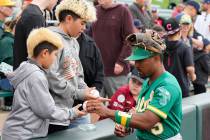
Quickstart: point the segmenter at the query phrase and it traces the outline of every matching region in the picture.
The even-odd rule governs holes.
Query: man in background
[[[133,26],[132,17],[128,9],[128,8],[123,5],[114,3],[114,1],[112,0],[98,0],[99,4],[100,5],[96,6],[97,12],[97,21],[93,23],[90,32],[90,34],[96,42],[96,43],[99,48],[102,55],[102,59],[104,64],[105,79],[104,80],[104,87],[101,94],[104,98],[106,96],[111,97],[116,90],[121,86],[127,83],[127,75],[129,72],[129,63],[123,60],[130,54],[130,49],[126,46],[125,39],[127,35],[134,32],[133,30]]]
[[[32,29],[36,28],[43,27],[46,25],[45,19],[43,16],[43,12],[45,9],[49,11],[51,11],[57,2],[57,0],[33,0],[24,10],[20,16],[20,17],[17,23],[15,33],[15,39],[13,51],[14,55],[14,65],[13,69],[15,70],[20,64],[22,62],[27,60],[27,52],[26,41],[28,36]]]

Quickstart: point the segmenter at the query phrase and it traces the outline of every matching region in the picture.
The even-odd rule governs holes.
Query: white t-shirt
[[[203,36],[209,40],[210,40],[210,14],[208,14],[205,12],[203,12],[202,15],[198,15],[196,20],[194,26],[197,32],[198,32],[203,35]]]

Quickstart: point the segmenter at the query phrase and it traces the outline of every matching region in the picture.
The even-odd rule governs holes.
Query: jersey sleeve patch
[[[160,98],[159,99],[159,105],[163,107],[168,104],[168,101],[169,103],[171,99],[171,95],[168,90],[163,87],[159,87],[157,90],[157,93]]]

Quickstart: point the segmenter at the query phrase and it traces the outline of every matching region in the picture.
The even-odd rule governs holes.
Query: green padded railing
[[[113,121],[109,119],[105,119],[96,123],[96,130],[92,131],[83,131],[78,128],[75,128],[58,132],[50,135],[44,138],[40,138],[37,140],[136,140],[136,138],[135,133],[123,138],[117,137],[114,134],[114,123]],[[196,130],[196,106],[194,105],[183,104],[182,106],[183,114],[183,119],[182,124],[181,135],[183,136],[183,140],[196,140],[197,135]]]
[[[205,93],[193,96],[183,99],[182,105],[183,117],[181,132],[182,137],[183,135],[183,140],[210,140],[210,108],[210,93]],[[44,138],[40,138],[39,140],[135,140],[135,133],[129,136],[122,138],[116,137],[113,132],[114,132],[114,122],[109,119],[105,119],[107,120],[103,120],[96,123],[96,130],[92,131],[83,131],[78,128],[75,128],[63,131],[58,132],[50,135]]]
[[[183,103],[185,104],[192,105],[196,106],[196,121],[195,119],[192,123],[196,122],[196,140],[210,140],[210,118],[210,93],[204,93],[202,94],[196,95],[183,99]],[[191,128],[190,127],[190,121],[189,123],[189,127],[185,129],[193,129]]]
[[[196,130],[197,132],[196,125],[197,127],[196,119],[197,121],[196,112],[196,106],[194,105],[189,105],[184,103],[182,104],[183,118],[181,126],[181,132],[180,132],[183,138],[183,140],[196,140],[197,135]]]

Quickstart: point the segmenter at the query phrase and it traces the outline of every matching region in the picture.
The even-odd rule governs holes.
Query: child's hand
[[[73,110],[75,114],[75,117],[79,117],[83,116],[87,114],[88,113],[82,110],[81,112],[79,109],[80,106],[81,108],[82,104],[78,104],[77,106],[73,107]]]
[[[90,87],[92,88],[87,87],[85,90],[85,94],[84,92],[85,96],[85,100],[97,99],[97,97],[96,97],[90,92],[93,90],[95,90],[95,87]]]
[[[85,100],[98,100],[103,102],[110,101],[110,99],[105,98],[99,96],[101,95],[97,95],[97,96],[93,94],[94,89],[96,91],[95,87],[90,87],[92,88],[87,87],[85,90]]]

